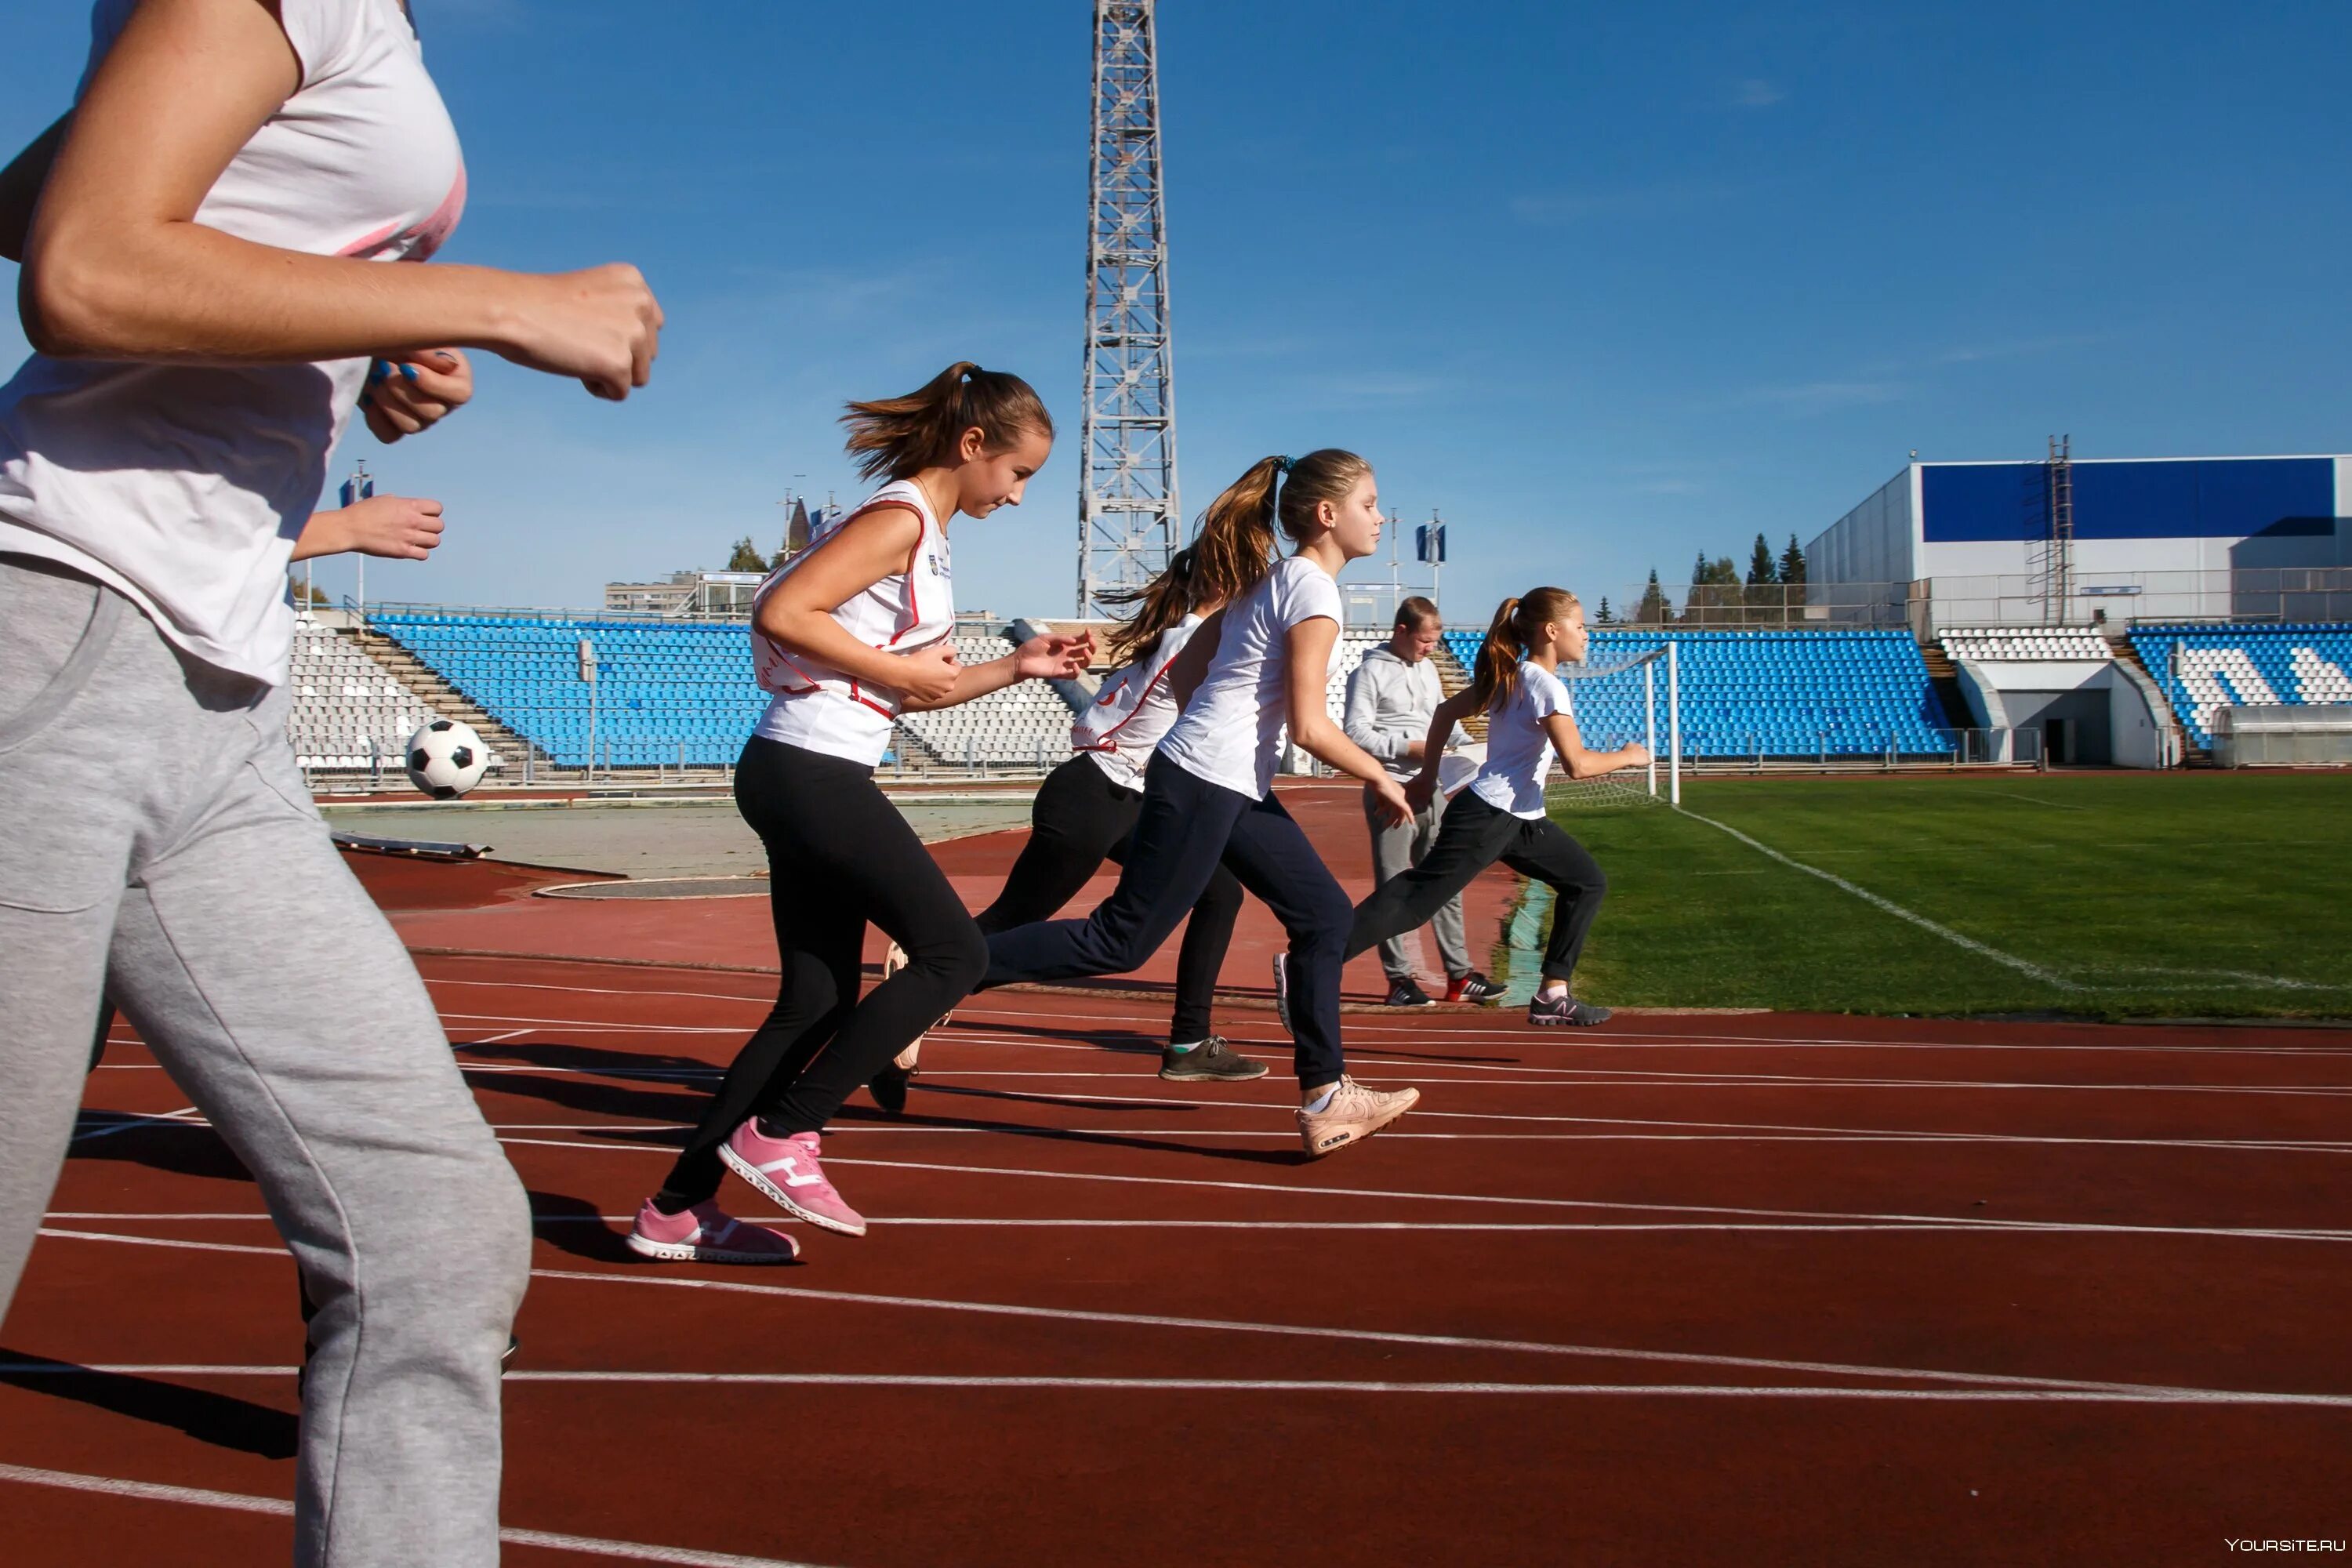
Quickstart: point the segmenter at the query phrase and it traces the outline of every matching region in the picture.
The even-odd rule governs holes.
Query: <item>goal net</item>
[[[1591,751],[1613,751],[1636,742],[1648,748],[1652,763],[1583,780],[1570,779],[1555,767],[1548,795],[1551,805],[1572,810],[1601,810],[1646,806],[1677,797],[1671,740],[1680,732],[1675,708],[1678,689],[1667,647],[1658,647],[1601,662],[1560,665],[1556,672],[1569,689],[1581,743]],[[1449,793],[1472,776],[1485,752],[1482,742],[1448,756],[1440,774]]]

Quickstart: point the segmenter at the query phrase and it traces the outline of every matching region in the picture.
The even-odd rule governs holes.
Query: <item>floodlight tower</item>
[[[1154,0],[1094,0],[1093,15],[1094,68],[1085,353],[1080,439],[1081,476],[1076,612],[1081,617],[1104,613],[1103,592],[1142,584],[1161,570],[1179,545],[1183,520],[1178,499]]]

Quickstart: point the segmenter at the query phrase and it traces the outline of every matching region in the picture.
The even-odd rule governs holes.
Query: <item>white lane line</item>
[[[1882,910],[1959,947],[2062,992],[2082,992],[2084,986],[2045,967],[1999,950],[1933,921],[1843,878],[1798,860],[1724,823],[1676,807],[1689,819],[1716,828],[1779,863],[1824,881]]]
[[[290,1500],[0,1463],[0,1480],[132,1500],[172,1503],[289,1518],[294,1510]],[[646,1544],[504,1527],[499,1533],[502,1543],[689,1568],[812,1568],[815,1565],[774,1559]]]
[[[2352,1153],[2352,1144],[2315,1140],[2209,1139],[2153,1140],[2095,1139],[2053,1135],[1915,1131],[1899,1130],[1773,1129],[1766,1125],[1748,1131],[1737,1123],[1646,1123],[1622,1119],[1548,1118],[1432,1112],[1461,1120],[1584,1122],[1598,1125],[1685,1126],[1699,1130],[1674,1132],[1592,1132],[1391,1131],[1382,1135],[1391,1141],[1483,1142],[1937,1144],[1972,1143],[2003,1146],[2071,1146],[2167,1149],[2203,1149],[2275,1152]],[[850,1121],[830,1126],[828,1135],[864,1135],[1066,1138],[1163,1137],[1210,1140],[1250,1139],[1285,1144],[1297,1135],[1289,1129],[1216,1129],[1188,1125],[1160,1127],[1127,1125],[1061,1127],[1012,1121],[975,1120],[954,1125]],[[689,1130],[685,1122],[623,1119],[584,1123],[489,1123],[496,1133],[539,1131],[681,1132]],[[201,1119],[167,1120],[156,1117],[108,1127],[110,1132],[142,1128],[211,1131],[213,1123]],[[500,1142],[530,1143],[536,1140],[502,1138]]]
[[[1727,1355],[1415,1332],[1031,1306],[820,1289],[698,1278],[532,1268],[530,1278],[719,1292],[869,1307],[884,1307],[1058,1321],[1255,1334],[1357,1342],[1580,1358],[1953,1384],[1970,1387],[2046,1389],[2164,1397],[2184,1403],[2231,1403],[2245,1396],[2235,1391],[2113,1382]],[[48,1230],[40,1234],[182,1249],[284,1256],[279,1249],[94,1233]],[[2352,1395],[2305,1395],[2352,1405]]]
[[[453,1048],[462,1049],[484,1047],[511,1040],[537,1032],[536,1027],[524,1027],[511,1030],[478,1040],[453,1041]]]
[[[2237,1391],[2151,1389],[2146,1392],[1996,1387],[1907,1388],[1838,1385],[1738,1384],[1406,1380],[1273,1379],[984,1374],[759,1373],[697,1373],[509,1370],[501,1378],[504,1384],[618,1384],[670,1387],[809,1387],[1057,1391],[1076,1392],[1248,1393],[1674,1398],[1871,1400],[1950,1403],[2068,1403],[2352,1407],[2352,1395]],[[0,1373],[39,1376],[164,1375],[228,1378],[292,1378],[297,1368],[162,1363],[78,1366],[44,1363],[0,1364]]]
[[[1036,1228],[1500,1234],[1712,1233],[1819,1234],[1904,1233],[1941,1234],[2014,1234],[2015,1223],[1975,1219],[1932,1223],[1914,1220],[1861,1220],[1811,1223],[1758,1221],[1608,1222],[1507,1222],[1308,1220],[1279,1221],[1202,1218],[1034,1217],[880,1215],[868,1213],[868,1224],[901,1227]],[[267,1213],[51,1211],[44,1220],[110,1223],[273,1223]],[[2352,1241],[2352,1229],[2216,1227],[2196,1231],[2199,1236],[2238,1238]],[[635,1214],[534,1215],[534,1226],[628,1225]],[[2113,1226],[2041,1221],[2034,1234],[2113,1234]],[[734,1216],[757,1225],[793,1224],[793,1216],[746,1211]]]
[[[1503,1045],[1552,1051],[1852,1049],[1860,1050],[2047,1052],[2226,1056],[2352,1056],[2352,1047],[2290,1045],[2176,1045],[2149,1042],[2110,1044],[2089,1042],[1920,1041],[1863,1037],[1719,1035],[1685,1031],[1651,1035],[1628,1032],[1567,1040],[1538,1036],[1525,1027],[1449,1028],[1361,1023],[1351,1014],[1346,1032],[1350,1037],[1402,1036],[1416,1046]],[[940,1037],[940,1043],[1007,1045],[1039,1049],[1156,1056],[1153,1047],[1049,1039],[1000,1026],[973,1028],[959,1023]],[[634,1023],[604,1019],[538,1019],[444,1012],[443,1020],[530,1022],[541,1028],[587,1029],[602,1033],[745,1033],[743,1026],[689,1026],[656,1022]],[[1056,1014],[1044,1016],[1110,1026],[1132,1033],[1139,1020],[1129,1016]],[[961,1005],[958,1017],[997,1016],[1034,1026],[1041,1014],[1006,1013]],[[1236,1046],[1287,1050],[1286,1041],[1232,1037]],[[1526,1065],[1461,1063],[1454,1065],[1507,1071],[1552,1070]],[[612,992],[595,989],[597,994],[698,995],[703,994]],[[772,998],[727,998],[772,1005]],[[2121,1026],[2074,1025],[2068,1027],[2121,1029]],[[1366,1050],[1380,1050],[1377,1039]]]
[[[825,1163],[896,1170],[1245,1191],[1298,1196],[1333,1196],[1555,1208],[1644,1214],[1662,1213],[1816,1223],[1832,1222],[1916,1226],[1928,1229],[1963,1229],[2142,1237],[2186,1237],[2276,1239],[2336,1239],[2338,1232],[2293,1228],[2235,1229],[2200,1226],[2105,1225],[2066,1221],[1999,1220],[1985,1217],[1786,1210],[1662,1203],[1643,1204],[1543,1197],[1521,1197],[1412,1191],[1293,1186],[1207,1179],[1046,1171],[827,1155]],[[600,1152],[651,1152],[672,1156],[674,1151],[659,1145],[505,1138],[501,1144],[592,1150]]]
[[[194,1106],[185,1106],[175,1111],[151,1116],[139,1113],[121,1113],[127,1119],[106,1123],[99,1127],[75,1134],[69,1142],[81,1143],[134,1130],[169,1125],[181,1126],[208,1126]]]
[[[2079,805],[2045,800],[2018,792],[1991,788],[1982,789],[1978,793],[2000,795],[2045,808],[2083,812],[2091,812],[2094,808]]]

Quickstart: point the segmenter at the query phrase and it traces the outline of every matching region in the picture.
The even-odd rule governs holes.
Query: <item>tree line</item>
[[[1792,532],[1785,549],[1777,554],[1760,531],[1755,538],[1745,577],[1730,556],[1711,557],[1699,551],[1687,580],[1685,601],[1679,610],[1662,585],[1657,570],[1652,567],[1641,599],[1630,616],[1621,616],[1604,596],[1595,618],[1596,624],[1644,626],[1772,624],[1783,621],[1802,604],[1807,568],[1805,555]]]

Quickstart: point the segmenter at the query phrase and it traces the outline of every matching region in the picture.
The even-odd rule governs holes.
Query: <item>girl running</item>
[[[1153,952],[1209,887],[1221,863],[1275,911],[1291,939],[1287,956],[1276,958],[1278,988],[1286,977],[1302,1098],[1297,1121],[1307,1156],[1318,1157],[1373,1133],[1416,1103],[1418,1090],[1372,1091],[1345,1075],[1339,1017],[1339,975],[1349,919],[1343,891],[1270,788],[1285,722],[1296,745],[1370,784],[1395,821],[1411,816],[1401,784],[1330,720],[1323,693],[1343,615],[1334,574],[1376,548],[1382,521],[1371,468],[1357,455],[1326,448],[1297,460],[1268,457],[1252,467],[1212,505],[1269,530],[1276,520],[1298,548],[1247,592],[1206,619],[1170,669],[1169,683],[1182,711],[1145,766],[1142,796],[1118,889],[1087,919],[1032,924],[990,936],[987,985],[1130,971]]]
[[[813,545],[772,573],[754,597],[754,666],[772,702],[743,750],[734,783],[737,805],[766,847],[782,977],[775,1007],[740,1053],[662,1188],[640,1208],[628,1242],[638,1254],[665,1261],[790,1262],[797,1247],[785,1233],[729,1218],[714,1201],[724,1165],[791,1215],[842,1235],[863,1236],[866,1224],[823,1174],[818,1133],[847,1098],[973,987],[986,966],[985,942],[945,875],[872,778],[899,712],[950,707],[1031,678],[1068,678],[1083,670],[1093,653],[1090,637],[1034,637],[1003,658],[961,668],[949,637],[954,623],[947,521],[1015,504],[1050,451],[1054,426],[1036,394],[1019,377],[959,362],[909,396],[849,404],[847,448],[866,476],[889,481]],[[908,963],[860,999],[861,948],[870,921],[908,952]]]
[[[1387,880],[1357,908],[1347,952],[1350,957],[1421,923],[1496,860],[1555,889],[1555,907],[1542,969],[1543,984],[1529,1004],[1529,1023],[1548,1026],[1590,1026],[1607,1021],[1610,1009],[1573,998],[1570,984],[1583,942],[1605,893],[1606,879],[1585,848],[1546,816],[1544,786],[1554,754],[1571,778],[1588,778],[1649,763],[1649,752],[1640,744],[1596,753],[1581,745],[1568,690],[1555,673],[1561,659],[1582,663],[1589,641],[1580,602],[1564,589],[1541,586],[1499,605],[1479,654],[1473,684],[1439,705],[1432,722],[1423,771],[1406,788],[1416,806],[1428,803],[1436,789],[1444,742],[1457,722],[1483,710],[1489,715],[1485,763],[1447,807],[1436,842],[1420,865]]]
[[[1109,639],[1109,661],[1119,667],[1072,727],[1073,756],[1046,778],[1033,805],[1033,832],[995,901],[977,918],[980,930],[991,935],[1053,918],[1108,858],[1123,865],[1142,804],[1145,765],[1179,715],[1170,679],[1176,659],[1205,619],[1266,576],[1274,535],[1265,508],[1225,504],[1223,497],[1202,517],[1200,537],[1148,585],[1114,600],[1137,609]],[[1210,1029],[1213,992],[1243,897],[1242,884],[1221,864],[1191,910],[1179,959],[1173,1014],[1158,1075],[1175,1081],[1243,1081],[1265,1075],[1265,1064],[1239,1055]]]

